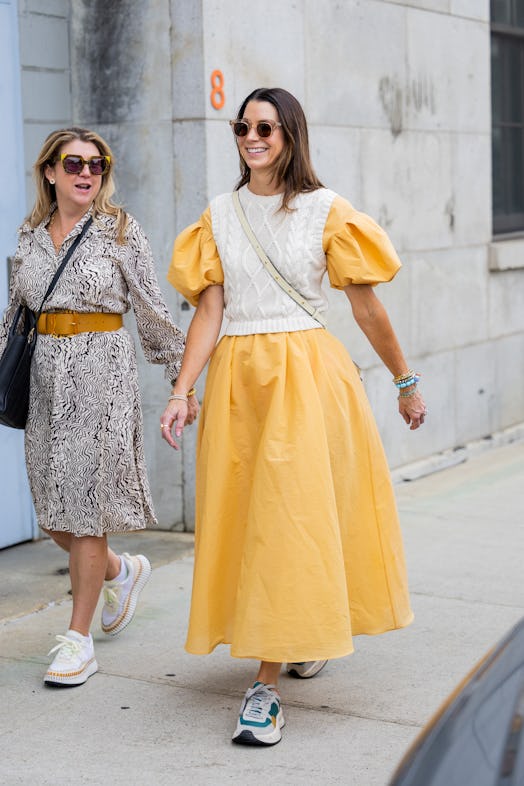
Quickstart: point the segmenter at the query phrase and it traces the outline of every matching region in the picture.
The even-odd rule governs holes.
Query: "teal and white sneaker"
[[[281,729],[285,724],[280,698],[275,685],[255,682],[252,688],[247,690],[241,706],[238,723],[232,738],[233,743],[256,746],[273,745],[281,740]]]
[[[321,671],[327,663],[327,660],[319,660],[321,661],[298,662],[292,663],[288,663],[286,669],[288,674],[293,677],[303,679],[308,679],[313,677]]]

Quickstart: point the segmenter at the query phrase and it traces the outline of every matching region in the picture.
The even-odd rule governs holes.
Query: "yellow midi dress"
[[[185,649],[194,654],[208,654],[219,644],[230,644],[231,656],[279,662],[318,660],[345,656],[353,651],[352,635],[376,634],[408,625],[412,620],[399,522],[387,462],[363,385],[345,347],[324,328],[222,336],[210,360],[199,425],[197,455],[195,564],[189,628]],[[332,286],[341,288],[352,282],[373,284],[391,279],[401,265],[387,237],[369,217],[357,211],[341,197],[334,196],[321,234],[325,268]],[[224,284],[224,266],[215,243],[213,220],[209,207],[200,219],[177,237],[168,279],[193,305],[208,284]]]

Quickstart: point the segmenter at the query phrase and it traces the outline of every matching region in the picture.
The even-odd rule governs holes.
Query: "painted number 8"
[[[223,88],[224,86],[224,78],[222,72],[217,69],[212,72],[210,81],[212,89],[210,95],[211,104],[216,111],[222,109],[225,103],[225,96]]]

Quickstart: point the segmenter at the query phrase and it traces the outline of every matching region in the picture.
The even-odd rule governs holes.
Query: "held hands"
[[[170,400],[161,418],[160,425],[163,439],[172,447],[178,451],[179,445],[172,436],[172,428],[175,426],[174,434],[176,439],[180,438],[183,432],[184,427],[193,423],[198,416],[200,408],[196,395],[192,395],[187,401],[180,399]]]
[[[191,425],[197,418],[200,410],[200,406],[198,400],[195,395],[188,399],[188,414],[186,420],[186,425]]]

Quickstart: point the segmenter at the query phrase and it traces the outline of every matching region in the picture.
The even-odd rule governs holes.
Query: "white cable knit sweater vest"
[[[224,273],[225,316],[229,321],[225,331],[226,335],[244,335],[256,333],[270,333],[313,329],[321,326],[283,291],[264,268],[246,236],[235,213],[231,194],[224,194],[215,198],[210,204],[213,231]],[[245,185],[240,191],[240,201],[255,235],[271,260],[285,278],[315,307],[325,313],[327,306],[327,300],[321,289],[322,279],[326,270],[326,260],[322,245],[324,228],[335,193],[327,189],[301,194],[292,203],[293,211],[289,213],[278,212],[282,195],[260,196],[251,193]]]

